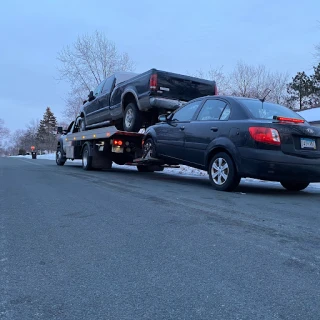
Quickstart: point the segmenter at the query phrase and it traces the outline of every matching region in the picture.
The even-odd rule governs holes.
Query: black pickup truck
[[[147,127],[156,123],[159,115],[169,113],[191,100],[202,96],[213,95],[217,94],[216,82],[188,76],[152,69],[144,73],[139,74],[124,72],[117,72],[100,83],[97,88],[89,93],[88,98],[84,103],[82,107],[78,118],[77,123],[81,131],[96,128],[115,125],[118,130],[132,132],[137,132],[143,127]]]

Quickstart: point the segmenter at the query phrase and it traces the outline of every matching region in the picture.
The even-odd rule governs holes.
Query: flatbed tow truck
[[[112,168],[113,162],[119,165],[129,165],[136,166],[139,172],[146,172],[163,171],[165,167],[180,167],[166,165],[162,160],[151,157],[151,152],[143,144],[144,133],[120,131],[114,127],[106,127],[84,131],[80,131],[77,124],[74,120],[69,126],[67,130],[63,130],[62,127],[58,127],[57,133],[61,135],[57,144],[56,159],[56,165],[63,166],[67,160],[82,159],[82,166],[84,170],[107,170]]]

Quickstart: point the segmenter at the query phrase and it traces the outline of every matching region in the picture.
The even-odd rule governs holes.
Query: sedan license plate
[[[112,152],[117,153],[123,153],[124,151],[123,147],[117,146],[112,146]]]
[[[316,141],[313,139],[303,138],[302,137],[300,141],[301,143],[301,148],[304,149],[311,149],[315,150],[316,148]]]

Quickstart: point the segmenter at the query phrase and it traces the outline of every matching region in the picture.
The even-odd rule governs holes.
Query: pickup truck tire
[[[124,130],[123,125],[123,121],[115,123],[115,127],[120,131],[123,131]]]
[[[82,166],[84,170],[89,171],[87,170],[92,170],[92,157],[90,156],[89,147],[88,145],[85,145],[82,154]]]
[[[66,160],[65,155],[64,157],[63,152],[61,148],[58,148],[56,154],[56,164],[60,166],[63,166],[65,164]]]
[[[81,118],[79,121],[79,131],[81,132],[86,131],[86,127],[84,118]]]
[[[137,103],[131,102],[126,106],[123,117],[123,127],[124,131],[131,132],[137,132],[141,129],[142,123],[142,117],[141,113],[136,104]]]
[[[241,180],[237,173],[236,168],[232,159],[227,153],[223,152],[219,152],[212,157],[209,167],[208,171],[209,175],[209,179],[212,185],[216,190],[221,191],[233,191],[239,184]]]

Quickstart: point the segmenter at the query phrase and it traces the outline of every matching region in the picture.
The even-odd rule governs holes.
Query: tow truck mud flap
[[[100,152],[98,147],[94,147],[92,150],[92,164],[93,168],[98,169],[111,169],[112,165],[111,155],[109,151],[107,150],[101,151]]]

